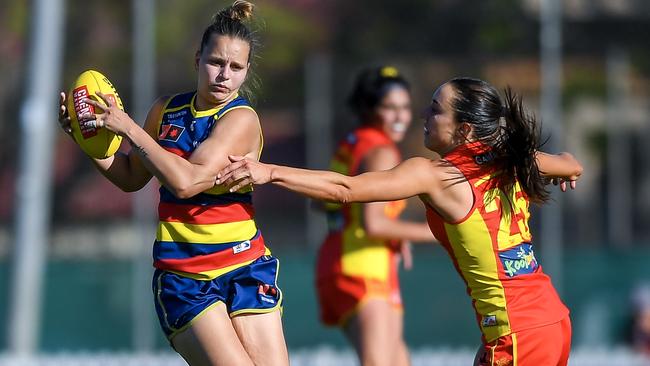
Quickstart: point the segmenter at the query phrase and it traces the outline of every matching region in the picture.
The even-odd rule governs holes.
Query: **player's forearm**
[[[137,154],[148,171],[176,196],[180,198],[187,198],[195,195],[207,189],[211,188],[214,184],[216,174],[210,175],[201,167],[193,164],[187,160],[163,149],[155,140],[139,127],[135,127],[127,133],[126,137],[132,147],[132,152]]]
[[[350,202],[351,198],[351,192],[349,184],[350,177],[338,173],[327,171],[316,171],[276,165],[270,165],[270,182],[274,184],[303,195],[320,200],[345,203]]]
[[[567,152],[563,152],[556,154],[549,154],[541,152],[537,152],[536,157],[537,163],[541,174],[548,177],[561,177],[575,180],[582,174],[583,168],[577,159],[571,154]]]
[[[117,152],[116,154],[105,159],[90,158],[97,170],[112,183],[123,191],[128,192],[136,191],[143,187],[147,183],[148,179],[147,178],[139,179],[136,175],[131,172],[129,157],[123,153]]]

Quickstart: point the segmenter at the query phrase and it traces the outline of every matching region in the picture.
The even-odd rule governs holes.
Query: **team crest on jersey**
[[[499,253],[499,257],[502,263],[504,271],[508,277],[513,277],[519,275],[532,273],[539,267],[533,251],[532,244],[528,243],[523,243]]]
[[[161,126],[161,131],[159,136],[159,140],[164,140],[173,142],[177,142],[180,137],[186,128],[181,126],[170,124]]]

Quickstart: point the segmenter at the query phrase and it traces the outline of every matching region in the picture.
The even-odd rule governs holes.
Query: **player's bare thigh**
[[[401,351],[406,352],[406,349],[400,349],[402,338],[402,334],[398,326],[402,323],[394,318],[401,317],[401,313],[394,309],[393,306],[383,299],[373,299],[365,303],[359,310],[355,316],[351,318],[344,328],[346,335],[353,344],[358,353],[363,365],[392,365],[409,357],[406,355],[402,355],[395,360],[386,357],[387,354],[396,355]]]
[[[171,340],[176,351],[192,366],[205,366],[254,365],[233,327],[225,305],[220,302],[196,318],[188,328],[177,335]]]
[[[232,318],[232,324],[248,354],[256,366],[278,366],[289,365],[289,359],[283,332],[280,311],[276,310],[268,313],[254,314],[244,314],[236,316]]]

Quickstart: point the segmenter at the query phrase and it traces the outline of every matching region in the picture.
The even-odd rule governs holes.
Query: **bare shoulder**
[[[389,145],[380,145],[370,150],[363,159],[362,166],[362,171],[378,171],[391,169],[400,163],[400,155],[396,149]]]
[[[414,157],[405,160],[394,169],[402,174],[407,174],[415,179],[422,181],[427,185],[436,184],[441,175],[441,168],[438,159],[431,159],[423,157]]]
[[[164,109],[171,97],[167,95],[161,96],[156,99],[150,108],[145,121],[144,126],[145,131],[156,139],[159,126],[162,116]]]
[[[241,127],[257,127],[260,123],[259,118],[257,114],[252,108],[248,107],[240,107],[228,111],[218,120],[217,127],[221,125],[228,125],[229,127],[234,125],[238,125]]]

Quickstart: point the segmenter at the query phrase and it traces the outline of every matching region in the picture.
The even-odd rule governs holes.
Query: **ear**
[[[195,65],[195,71],[198,71],[199,62],[200,60],[201,54],[200,50],[197,50],[195,54],[194,67]]]
[[[457,129],[457,133],[459,136],[462,142],[465,142],[471,139],[473,134],[473,125],[467,122],[461,122]]]

